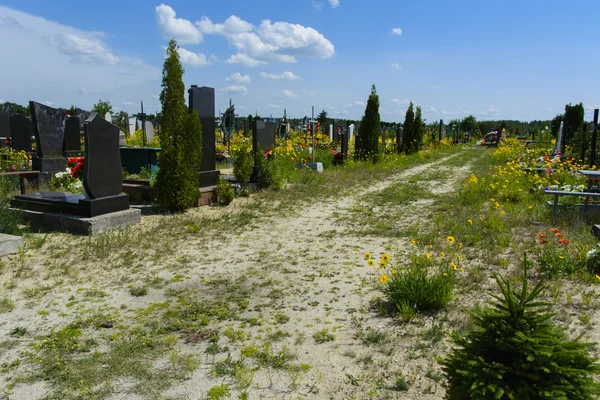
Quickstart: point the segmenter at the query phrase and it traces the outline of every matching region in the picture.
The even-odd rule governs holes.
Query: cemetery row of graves
[[[373,87],[362,122],[329,128],[310,120],[310,129],[293,129],[282,122],[246,120],[241,130],[216,133],[214,88],[192,86],[188,91],[189,109],[184,100],[182,77],[167,75],[161,124],[154,134],[161,148],[124,146],[121,131],[106,115],[88,115],[83,122],[59,110],[31,101],[29,118],[9,114],[12,147],[19,143],[18,129],[28,132],[25,169],[1,178],[3,198],[0,222],[3,232],[23,236],[15,254],[0,259],[0,395],[8,398],[340,398],[482,399],[487,398],[592,398],[600,394],[598,352],[600,253],[593,231],[599,219],[595,200],[600,193],[595,172],[597,111],[592,129],[581,129],[583,118],[573,118],[570,104],[562,120],[542,134],[522,140],[498,126],[487,146],[477,146],[470,131],[439,125],[427,129],[417,109],[400,128],[382,134],[377,93]],[[216,162],[219,145],[227,150],[232,173],[220,176]],[[170,42],[164,71],[179,71],[176,44]],[[226,207],[192,207],[203,200],[230,204]],[[19,195],[19,177],[28,179]]]

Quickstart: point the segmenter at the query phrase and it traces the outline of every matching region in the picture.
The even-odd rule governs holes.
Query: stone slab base
[[[592,228],[592,233],[598,238],[600,238],[600,225],[593,225]]]
[[[200,188],[200,195],[198,201],[198,206],[211,205],[209,204],[216,203],[217,201],[216,186],[207,186],[209,187],[204,187]]]
[[[19,247],[23,246],[23,241],[22,237],[18,236],[11,235],[5,234],[0,234],[0,256],[2,256],[10,254],[14,254],[18,253]]]
[[[207,188],[216,185],[219,177],[220,171],[216,170],[212,170],[208,171],[200,171],[199,174],[199,187],[202,188]]]
[[[25,219],[30,223],[32,228],[47,231],[58,231],[81,235],[90,235],[97,234],[111,230],[120,228],[139,223],[141,222],[141,210],[137,209],[130,209],[111,213],[89,218],[71,215],[47,212],[24,210],[19,210],[11,209],[16,212],[20,212]]]

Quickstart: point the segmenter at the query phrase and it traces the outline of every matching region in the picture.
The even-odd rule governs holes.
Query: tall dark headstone
[[[273,150],[275,146],[276,140],[275,138],[276,134],[276,125],[274,122],[270,122],[254,120],[253,123],[253,132],[252,143],[253,151],[260,151],[265,152]]]
[[[333,141],[337,143],[340,139],[339,128],[339,120],[337,119],[333,119]]]
[[[66,161],[65,157],[63,157],[63,145],[65,128],[66,114],[58,110],[30,100],[30,105],[32,120],[37,146],[37,157],[32,160],[32,165],[34,170],[39,170],[43,172],[51,172],[64,170]]]
[[[397,152],[399,155],[402,151],[403,130],[403,127],[399,126],[398,127],[396,131],[396,140]]]
[[[95,199],[106,197],[119,195],[122,189],[122,176],[119,143],[119,137],[120,131],[118,127],[99,116],[96,117],[84,125],[85,154],[85,163],[83,183],[85,189],[90,198]]]
[[[246,118],[244,118],[243,129],[243,133],[245,137],[248,137],[249,133],[249,120]]]
[[[439,132],[439,139],[440,143],[442,139],[443,127],[443,121],[444,120],[440,119]]]
[[[344,163],[348,156],[348,143],[349,139],[348,137],[348,133],[347,129],[345,133],[344,131],[340,136],[341,143],[342,163],[343,161]]]
[[[10,138],[11,136],[10,117],[8,112],[6,111],[0,111],[0,137],[5,138]],[[1,146],[4,146],[4,142],[2,142]]]
[[[33,129],[31,120],[27,117],[21,114],[14,114],[10,116],[10,121],[12,141],[13,149],[19,151],[32,152],[32,143]]]
[[[69,157],[81,151],[80,134],[80,125],[78,117],[69,117],[65,123],[65,128],[64,141],[63,148],[65,156]]]
[[[592,129],[591,150],[590,162],[590,166],[595,165],[596,161],[596,153],[597,149],[596,146],[598,125],[599,113],[599,109],[595,109],[594,112],[593,124]]]
[[[216,157],[215,130],[216,126],[215,119],[215,93],[214,88],[206,87],[199,87],[193,84],[188,91],[189,97],[189,109],[191,113],[193,109],[198,113],[202,127],[203,143],[202,141],[203,150],[200,171],[200,187],[212,186],[216,185],[218,179],[219,173],[216,169]]]

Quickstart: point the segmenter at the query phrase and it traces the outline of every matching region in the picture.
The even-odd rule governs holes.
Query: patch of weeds
[[[333,341],[337,338],[336,337],[333,333],[330,333],[329,328],[325,328],[321,330],[320,330],[313,334],[313,339],[314,339],[316,343],[321,344],[327,342]]]
[[[284,338],[289,337],[292,335],[290,333],[277,329],[277,330],[267,335],[268,340],[269,340],[274,342],[282,340]]]
[[[263,367],[267,367],[275,369],[286,369],[289,367],[289,363],[297,358],[297,356],[289,351],[288,347],[284,346],[281,350],[275,351],[271,343],[268,342],[263,344],[262,348],[258,352],[255,357],[259,365]]]
[[[10,336],[23,337],[27,332],[27,328],[23,327],[16,327],[12,329],[9,334]]]
[[[0,299],[0,314],[2,313],[6,313],[10,312],[14,310],[15,306],[14,302],[7,298],[4,298]]]
[[[232,327],[229,327],[223,331],[222,334],[227,337],[228,337],[231,342],[242,342],[249,338],[250,334],[242,330],[237,330]]]
[[[214,386],[212,387],[208,390],[206,399],[213,400],[217,400],[224,399],[230,396],[230,391],[227,385],[225,384],[221,384],[223,385]]]
[[[369,345],[373,345],[382,343],[388,340],[388,336],[385,332],[368,327],[367,329],[361,331],[359,335],[360,339],[362,340],[364,344]]]
[[[409,385],[405,378],[402,374],[398,373],[398,374],[395,381],[394,389],[401,392],[405,392],[409,390]]]
[[[130,294],[135,297],[141,297],[147,295],[148,291],[147,287],[143,286],[135,286],[130,288]]]
[[[288,322],[289,322],[290,318],[289,316],[281,312],[277,312],[274,316],[275,323],[280,324],[284,324]]]

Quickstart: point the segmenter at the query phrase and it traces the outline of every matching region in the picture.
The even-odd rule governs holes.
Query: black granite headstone
[[[32,159],[32,165],[34,170],[39,170],[43,172],[50,172],[64,170],[66,161],[65,157],[63,157],[63,148],[66,114],[58,110],[30,100],[30,105],[33,127],[37,145],[37,158]]]
[[[243,131],[244,136],[247,137],[248,137],[249,133],[249,120],[246,118],[244,118]]]
[[[7,138],[11,137],[10,118],[9,113],[6,111],[0,111],[0,137]]]
[[[78,117],[69,117],[66,121],[65,125],[65,129],[63,149],[65,153],[68,157],[72,152],[81,152],[80,133],[80,125]]]
[[[200,187],[215,186],[220,172],[216,170],[216,155],[215,132],[216,125],[215,120],[215,93],[214,88],[206,87],[199,87],[193,84],[188,91],[189,99],[189,111],[195,110],[198,113],[202,127],[203,147],[202,160],[200,166]]]
[[[83,185],[89,197],[93,199],[119,195],[122,189],[122,177],[119,142],[119,128],[98,115],[94,119],[84,125],[85,155],[84,174]]]
[[[341,144],[342,162],[343,162],[347,159],[348,155],[348,133],[346,130],[346,132],[340,135]]]
[[[340,136],[338,131],[339,129],[339,120],[337,119],[333,119],[333,141],[337,143],[340,140]]]
[[[252,139],[253,151],[259,151],[265,152],[273,150],[275,146],[276,140],[275,138],[276,134],[276,125],[274,122],[270,122],[254,120],[253,123],[253,137]]]
[[[13,149],[19,151],[32,152],[32,141],[33,129],[31,121],[29,118],[21,114],[14,114],[10,116],[10,123]]]

